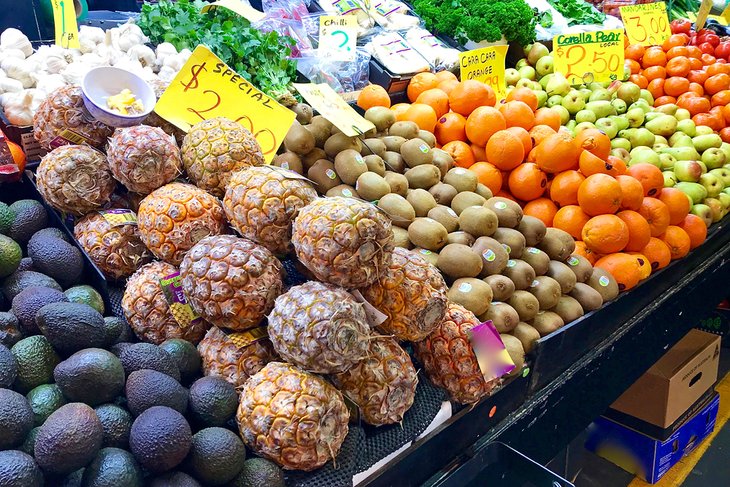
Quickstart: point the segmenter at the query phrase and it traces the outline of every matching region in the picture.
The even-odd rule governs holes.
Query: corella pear
[[[659,153],[666,153],[670,154],[675,157],[679,161],[695,161],[700,157],[696,150],[692,147],[686,147],[682,146],[680,147],[674,146],[672,147],[664,148],[660,149]]]
[[[624,138],[618,137],[617,137],[611,140],[611,147],[612,149],[617,148],[621,148],[627,151],[631,151],[631,144],[629,140]]]
[[[712,147],[702,152],[701,160],[709,170],[720,168],[726,163],[726,157],[724,152],[719,148]]]
[[[640,99],[641,91],[640,87],[634,83],[630,82],[623,82],[616,92],[618,98],[622,100],[628,104],[634,103]]]
[[[641,127],[642,128],[630,128],[619,132],[619,136],[626,138],[629,140],[634,148],[640,146],[652,147],[655,141],[655,135],[645,128]]]
[[[553,73],[550,79],[545,87],[545,91],[547,92],[549,96],[554,95],[559,95],[563,96],[569,93],[571,88],[569,83],[563,74],[559,73]]]
[[[699,183],[704,186],[707,192],[709,198],[715,198],[721,193],[724,188],[724,183],[719,177],[712,174],[707,173],[700,176]]]
[[[578,123],[584,122],[588,122],[592,123],[596,122],[597,118],[596,114],[592,111],[587,109],[583,109],[576,113],[575,118]]]
[[[668,137],[675,133],[677,125],[677,119],[670,115],[661,114],[660,116],[654,118],[645,124],[645,128],[654,134]]]
[[[573,116],[581,110],[584,109],[586,105],[584,95],[580,91],[576,90],[571,90],[568,94],[563,97],[562,104],[568,111]]]
[[[726,215],[730,209],[730,194],[723,192],[721,192],[718,196],[717,198],[722,204],[724,208]]]
[[[544,76],[548,74],[553,73],[554,69],[554,61],[552,56],[548,55],[539,59],[535,65],[536,71],[539,76]]]
[[[512,68],[507,68],[505,71],[505,81],[508,86],[513,86],[520,80],[520,76],[518,71],[516,69]]]
[[[703,203],[710,208],[712,216],[712,222],[715,223],[719,221],[723,218],[725,214],[725,210],[723,204],[719,199],[713,198],[706,198]]]
[[[665,171],[669,170],[669,171],[673,170],[677,160],[675,157],[670,154],[664,153],[660,153],[659,158],[661,165],[661,169]]]
[[[551,108],[559,106],[562,106],[563,97],[564,96],[560,95],[555,94],[557,95],[549,95],[546,102],[546,105]]]
[[[589,98],[589,102],[600,101],[605,101],[610,102],[611,98],[611,95],[606,88],[598,88],[593,90]]]
[[[674,165],[674,171],[678,181],[687,182],[699,182],[702,172],[702,168],[698,162],[694,161],[678,160]]]
[[[725,188],[730,188],[730,169],[723,167],[719,168],[716,168],[709,171],[709,174],[713,174],[721,179]]]
[[[626,102],[618,98],[611,100],[612,107],[613,106],[617,113],[618,114],[624,114],[627,110],[627,106]]]
[[[713,148],[720,148],[722,144],[722,138],[717,134],[714,133],[710,134],[698,135],[692,138],[693,143],[696,150],[701,153],[708,149]]]
[[[615,157],[617,157],[622,160],[626,163],[628,164],[631,159],[631,157],[629,151],[623,148],[613,148],[615,149],[611,149],[611,153],[610,154]]]
[[[549,56],[549,50],[543,43],[536,42],[531,45],[530,49],[527,53],[527,59],[529,63],[534,67],[538,62],[541,59]]]
[[[700,204],[707,196],[707,190],[700,183],[686,182],[680,181],[674,186],[679,189],[692,199],[694,205]]]
[[[707,205],[703,204],[694,204],[691,209],[690,213],[697,216],[701,218],[708,227],[712,224],[712,212],[711,208]]]
[[[670,146],[675,147],[685,146],[694,148],[694,144],[692,142],[692,136],[680,131],[677,131],[669,137],[668,141]]]
[[[687,120],[691,118],[691,114],[688,110],[683,108],[679,108],[674,115],[677,119],[678,121]]]
[[[726,157],[726,165],[730,163],[730,144],[723,142],[721,145],[720,149],[722,150]]]
[[[602,118],[607,117],[611,115],[616,115],[616,111],[609,101],[603,100],[596,101],[590,101],[586,104],[585,109],[593,112],[596,116],[596,118]]]
[[[660,106],[655,108],[654,111],[657,112],[669,115],[675,115],[679,107],[675,104],[668,104],[662,105]]]
[[[674,187],[677,183],[676,177],[673,171],[669,170],[671,171],[663,171],[664,183],[664,187]]]
[[[594,124],[598,129],[602,131],[611,139],[615,138],[619,130],[617,125],[612,119],[608,118],[599,118]]]
[[[641,146],[639,146],[631,150],[630,154],[631,158],[627,165],[632,166],[641,163],[648,163],[653,165],[657,167],[657,168],[661,168],[660,156],[652,148]]]
[[[608,118],[615,122],[617,127],[619,131],[629,128],[629,122],[624,116],[616,115],[612,115],[608,117]]]
[[[694,137],[696,134],[696,126],[694,121],[690,119],[678,120],[676,129],[680,132],[685,134],[690,137]]]
[[[703,125],[698,125],[696,129],[696,133],[698,136],[701,135],[709,135],[714,134],[714,130],[711,127]]]
[[[651,107],[653,107],[655,101],[653,96],[649,90],[645,89],[641,89],[640,98],[640,100],[646,101],[647,105]]]
[[[625,116],[629,123],[629,126],[633,128],[637,128],[641,126],[644,122],[645,118],[645,114],[642,108],[632,108],[626,112]]]

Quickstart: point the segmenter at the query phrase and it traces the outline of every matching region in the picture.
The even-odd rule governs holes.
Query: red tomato
[[[714,53],[714,47],[711,43],[707,42],[703,42],[699,44],[698,45],[699,49],[704,53],[713,55]]]
[[[709,33],[704,36],[704,42],[708,42],[709,43],[714,47],[720,44],[720,37],[713,33]]]
[[[672,33],[675,34],[682,33],[689,34],[691,30],[692,25],[690,21],[686,19],[676,19],[670,23],[670,28]]]
[[[721,58],[726,59],[730,58],[730,42],[724,41],[719,44],[715,48],[714,54],[716,58]]]

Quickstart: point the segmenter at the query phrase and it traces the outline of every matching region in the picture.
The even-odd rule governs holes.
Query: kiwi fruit
[[[440,182],[430,188],[429,191],[434,197],[437,202],[438,203],[443,205],[450,206],[453,199],[458,193],[456,189],[453,186]]]
[[[412,251],[420,256],[430,263],[432,265],[436,267],[439,254],[436,252],[421,248],[413,248]]]
[[[510,376],[516,376],[521,373],[525,363],[525,349],[520,339],[510,334],[501,334],[500,337],[511,359],[515,366],[515,368],[506,375]]]
[[[497,229],[498,221],[496,215],[490,210],[482,206],[472,206],[464,209],[458,216],[458,221],[460,230],[468,232],[476,237],[487,236],[494,234]]]
[[[572,254],[566,261],[566,263],[576,276],[577,282],[587,282],[593,272],[593,266],[586,258],[578,254]]]
[[[387,169],[398,173],[402,173],[406,167],[401,155],[397,152],[387,151],[382,157]]]
[[[530,353],[534,348],[537,341],[540,337],[539,332],[532,326],[524,322],[519,322],[516,327],[512,330],[511,334],[515,337],[518,338],[522,345],[525,352]]]
[[[557,305],[562,294],[560,284],[552,278],[547,276],[537,276],[533,281],[528,291],[533,294],[537,299],[542,310],[550,309]]]
[[[340,128],[335,125],[333,125],[330,130],[330,136],[338,134],[342,134],[342,132]]]
[[[515,289],[520,290],[527,290],[535,279],[535,273],[532,267],[524,261],[517,259],[509,259],[506,266],[501,273],[511,279],[515,285]]]
[[[402,227],[392,226],[393,236],[393,242],[394,246],[408,249],[412,248],[412,244],[409,239],[407,229],[401,228]]]
[[[441,223],[428,217],[424,218],[416,218],[408,227],[408,233],[410,241],[415,245],[428,250],[437,251],[441,249],[446,243],[448,233]]]
[[[393,135],[402,137],[406,139],[410,139],[417,138],[419,133],[420,128],[415,122],[407,121],[397,121],[389,128],[388,135],[394,136]]]
[[[304,125],[309,124],[313,116],[313,110],[311,106],[307,104],[303,103],[297,103],[290,108],[296,115],[296,119],[300,124]]]
[[[452,199],[451,206],[457,214],[460,214],[465,208],[473,206],[482,206],[486,200],[474,192],[464,191],[465,192],[460,192]]]
[[[557,313],[550,311],[540,311],[529,324],[538,331],[541,337],[543,337],[561,328],[565,324],[561,317]]]
[[[525,240],[523,235],[519,232],[511,228],[497,228],[492,237],[503,245],[510,256],[510,258],[516,259],[521,257],[524,251],[525,245]]]
[[[386,181],[390,185],[391,192],[405,197],[409,188],[407,178],[402,174],[390,171],[385,171],[384,177]]]
[[[365,156],[370,155],[377,155],[381,157],[385,154],[386,150],[387,150],[385,145],[381,139],[377,138],[367,138],[360,143],[362,144],[361,155]]]
[[[417,166],[426,164],[431,165],[433,160],[433,155],[430,146],[423,140],[419,138],[415,138],[406,141],[401,145],[400,152],[405,162],[409,167],[413,168]],[[441,174],[435,166],[430,166],[437,170],[439,181],[441,178]]]
[[[495,274],[482,279],[491,287],[493,294],[493,300],[502,301],[507,301],[515,291],[514,283],[508,278],[506,276]]]
[[[440,250],[438,259],[437,266],[444,274],[452,279],[456,279],[464,277],[474,277],[478,276],[482,269],[482,262],[480,256],[473,252],[470,247],[460,244],[448,244]],[[409,228],[409,236],[410,234],[410,226]]]
[[[607,302],[616,298],[619,293],[619,287],[614,277],[607,271],[601,268],[593,268],[592,273],[586,283],[602,295],[603,302]]]
[[[442,182],[449,184],[455,188],[456,188],[459,193],[468,191],[469,192],[475,192],[478,184],[478,179],[476,173],[473,172],[461,167],[456,167],[449,170],[444,177]]]
[[[493,197],[486,200],[485,206],[495,212],[498,218],[500,227],[513,228],[517,227],[523,218],[523,213],[521,207],[515,202],[509,199],[502,197]]]
[[[414,209],[417,217],[426,217],[429,211],[433,208],[437,206],[437,204],[434,198],[429,192],[424,189],[409,189],[406,196],[407,201],[409,202]]]
[[[569,267],[562,262],[551,260],[549,263],[547,272],[545,274],[558,282],[561,288],[561,294],[569,294],[574,287],[577,281],[575,275]]]
[[[376,155],[367,155],[363,157],[363,158],[368,170],[377,174],[381,176],[385,176],[385,165],[383,160],[380,156]]]
[[[293,152],[287,151],[274,157],[270,165],[279,167],[293,171],[299,174],[303,174],[304,168],[300,156]]]
[[[447,293],[447,297],[451,301],[461,305],[478,316],[486,312],[489,307],[492,300],[492,290],[490,286],[481,280],[473,278],[459,278],[454,281]]]
[[[330,132],[328,128],[321,124],[310,123],[309,125],[305,125],[304,128],[310,132],[315,140],[315,144],[317,148],[323,148],[325,143],[330,136]]]
[[[307,172],[307,177],[316,183],[317,189],[320,193],[324,194],[335,186],[342,184],[342,181],[337,174],[333,163],[325,159],[319,159]]]
[[[318,126],[326,130],[329,135],[333,126],[331,122],[321,115],[316,115],[312,117],[308,126]]]
[[[350,137],[342,133],[331,135],[324,144],[324,150],[329,157],[333,159],[340,153],[349,149],[353,150],[359,154],[362,149],[361,141],[356,137]]]
[[[536,296],[527,291],[521,290],[516,290],[507,302],[511,306],[516,310],[521,321],[528,321],[534,318],[540,309],[540,303]]]
[[[482,321],[491,320],[499,333],[509,333],[516,327],[520,320],[517,311],[510,305],[504,302],[492,302],[488,310],[478,318]]]
[[[427,216],[441,223],[449,233],[455,232],[459,227],[459,216],[450,208],[443,205],[438,205],[427,212]]]
[[[469,246],[471,247],[474,243],[476,239],[470,234],[466,232],[460,231],[455,231],[457,232],[452,232],[448,234],[447,239],[447,244],[452,243],[457,243]]]
[[[528,263],[535,271],[536,275],[539,276],[543,275],[547,272],[550,260],[549,256],[544,252],[534,247],[526,247],[523,251],[521,259]]]
[[[393,135],[389,135],[381,138],[381,140],[384,144],[386,148],[386,151],[390,151],[400,153],[401,147],[408,140],[403,137]]]
[[[433,159],[433,164],[438,167],[441,173],[442,178],[452,169],[454,165],[454,161],[451,155],[441,149],[432,149]]]
[[[490,188],[485,185],[481,183],[478,183],[475,192],[486,199],[489,199],[493,197],[493,194]]]
[[[564,323],[569,323],[584,315],[584,311],[580,303],[574,298],[568,295],[562,295],[559,299],[557,304],[552,308],[550,310],[558,314],[563,319]]]
[[[509,255],[502,245],[497,241],[490,237],[483,236],[476,239],[472,247],[474,252],[481,256],[483,265],[482,272],[482,277],[484,277],[502,272],[506,266],[509,259]]]
[[[405,175],[408,180],[410,188],[419,189],[417,188],[428,189],[440,181],[440,173],[437,167],[429,164],[412,167],[405,172]]]
[[[395,113],[388,108],[378,106],[369,108],[364,114],[364,118],[374,124],[377,132],[384,132],[387,130],[396,122]]]
[[[566,261],[575,250],[575,242],[572,236],[565,231],[555,228],[547,228],[545,236],[537,245],[537,247],[546,252],[552,260]]]
[[[363,158],[359,152],[351,149],[348,149],[341,152],[335,157],[334,164],[337,174],[344,183],[350,185],[354,185],[361,174],[368,172],[368,168]]]
[[[434,134],[428,131],[424,130],[419,130],[418,138],[422,139],[422,140],[428,144],[430,148],[434,148],[437,142],[437,141]]]
[[[405,198],[397,194],[390,193],[381,197],[376,205],[383,210],[390,218],[394,225],[407,229],[408,227],[416,218],[415,211]]]
[[[577,300],[580,304],[583,310],[586,312],[598,309],[603,305],[603,299],[600,293],[589,285],[585,283],[577,283],[570,293],[570,296]]]
[[[535,217],[528,215],[524,215],[516,229],[525,236],[525,241],[528,246],[534,247],[541,242],[545,235],[547,228],[543,221]]]
[[[361,198],[355,188],[349,185],[341,184],[330,189],[326,192],[326,196],[330,197],[334,197],[338,196],[352,198]]]
[[[368,171],[362,174],[358,177],[355,185],[355,189],[362,199],[369,201],[375,201],[390,193],[390,186],[384,178],[373,172]]]
[[[313,134],[296,121],[289,130],[283,141],[284,147],[289,151],[302,155],[306,154],[312,150],[316,145],[316,140]]]
[[[314,163],[318,160],[323,159],[327,159],[327,156],[323,149],[316,147],[307,154],[300,157],[302,163],[305,170],[309,170]]]

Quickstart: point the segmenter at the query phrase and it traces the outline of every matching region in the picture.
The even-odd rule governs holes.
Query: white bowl
[[[115,67],[97,67],[87,72],[83,79],[81,86],[85,105],[94,118],[110,126],[117,127],[127,127],[140,124],[153,110],[157,100],[153,88],[145,81],[134,73]],[[119,94],[123,89],[129,89],[143,105],[144,109],[142,113],[131,115],[123,115],[110,109],[107,104],[107,99],[111,96]]]

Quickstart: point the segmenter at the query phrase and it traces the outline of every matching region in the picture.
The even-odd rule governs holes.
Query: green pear
[[[628,104],[634,103],[640,99],[641,91],[640,87],[634,83],[630,82],[623,82],[619,87],[616,93],[618,98],[622,100]]]
[[[691,114],[688,110],[683,108],[679,108],[674,115],[677,120],[679,121],[684,120],[691,119]]]
[[[569,120],[564,126],[569,130],[575,135],[575,127],[577,126],[577,122],[574,120]]]
[[[542,90],[536,90],[535,93],[538,99],[538,108],[542,108],[542,107],[546,106],[546,104],[548,97],[546,92]]]
[[[664,153],[659,153],[659,157],[661,165],[661,169],[665,171],[669,171],[673,170],[675,163],[676,165],[677,159],[670,154]]]
[[[675,176],[673,171],[663,171],[664,183],[664,187],[674,187],[677,183],[676,176]]]
[[[649,121],[645,124],[645,128],[652,132],[654,134],[668,137],[675,133],[677,124],[677,120],[672,116],[663,114]]]
[[[561,118],[561,125],[565,125],[570,119],[570,114],[567,109],[566,109],[561,105],[556,105],[551,109],[554,111],[558,112]]]
[[[696,126],[694,121],[690,119],[685,119],[677,121],[677,131],[681,132],[685,134],[690,137],[696,136]]]
[[[726,164],[730,163],[730,144],[723,142],[720,148],[724,153],[726,157]]]
[[[699,182],[702,172],[701,167],[698,162],[694,161],[677,160],[674,166],[674,171],[678,181],[687,182]]]
[[[651,148],[642,146],[638,146],[631,150],[630,154],[631,156],[630,162],[627,164],[630,166],[641,163],[648,163],[653,165],[659,168],[661,168],[660,156]]]
[[[655,145],[658,144],[663,144],[664,146],[668,146],[668,140],[663,136],[659,135],[655,135]]]
[[[554,61],[552,56],[547,55],[547,56],[542,57],[536,62],[535,67],[538,76],[544,76],[548,74],[553,73],[554,69]]]
[[[550,53],[548,48],[543,44],[536,41],[531,47],[527,54],[526,54],[528,62],[533,66],[535,66],[539,60],[549,55]]]
[[[715,198],[705,198],[703,203],[708,206],[711,210],[712,216],[712,222],[715,223],[719,222],[725,215],[725,211],[724,206],[720,200]]]
[[[726,163],[726,157],[724,152],[719,148],[712,147],[704,151],[701,158],[702,163],[704,163],[708,170],[720,168]]]
[[[655,101],[653,96],[649,91],[645,89],[641,89],[640,100],[642,100],[646,101],[649,106],[653,106]]]
[[[627,106],[626,102],[620,99],[616,98],[611,101],[612,106],[613,106],[617,113],[618,114],[624,114],[627,110]]]
[[[671,135],[668,140],[670,147],[690,147],[695,148],[691,137],[683,132],[678,131]]]
[[[660,153],[667,153],[672,155],[679,161],[696,161],[700,157],[694,147],[688,147],[683,146],[679,147],[672,147],[664,148],[660,149]]]
[[[724,188],[730,188],[730,170],[724,167],[716,168],[709,171],[708,174],[712,174],[720,178],[723,182]]]
[[[507,68],[505,71],[505,81],[508,86],[514,86],[520,80],[520,76],[518,71],[516,69],[512,68]]]
[[[701,204],[694,204],[691,209],[690,213],[699,217],[703,220],[708,227],[713,223],[712,214],[712,210],[708,205],[699,203]]]
[[[710,148],[720,148],[722,143],[722,138],[717,134],[713,133],[711,134],[698,135],[692,138],[693,143],[696,150],[701,153]]]
[[[631,157],[629,151],[623,148],[612,148],[610,154],[613,156],[618,158],[622,160],[626,163],[628,164],[631,159]]]
[[[610,103],[611,98],[611,94],[604,88],[600,88],[593,90],[589,98],[589,102],[600,101],[607,101]]]
[[[602,131],[611,139],[615,138],[618,132],[618,128],[615,122],[610,118],[599,118],[595,123],[596,128]]]
[[[608,118],[615,122],[616,126],[617,126],[619,131],[629,128],[629,122],[624,116],[616,115],[610,115]]]
[[[518,70],[523,67],[528,66],[530,66],[529,62],[526,58],[522,58],[518,60],[515,67]]]
[[[624,116],[628,121],[630,127],[636,128],[641,126],[644,122],[645,118],[645,114],[642,109],[637,107],[638,108],[632,108],[628,110]]]
[[[631,144],[629,140],[624,138],[618,137],[617,137],[611,140],[611,148],[621,148],[626,150],[629,151],[631,150]]]
[[[652,147],[653,150],[658,153],[661,149],[669,147],[668,144],[661,142],[655,142],[655,143]]]
[[[563,98],[561,95],[552,95],[547,98],[546,102],[546,106],[552,108],[556,106],[560,106],[562,104]]]
[[[669,115],[675,115],[679,107],[675,104],[667,104],[654,108],[655,113],[656,112],[661,113]]]
[[[691,198],[694,205],[701,203],[707,196],[707,191],[705,187],[698,183],[690,182],[686,182],[680,181],[676,183],[675,187],[681,190]]]
[[[724,183],[719,177],[712,174],[706,173],[708,174],[702,174],[698,182],[703,185],[707,189],[708,197],[713,198],[717,197],[724,189]]]
[[[642,127],[643,128],[628,129],[622,132],[627,132],[628,134],[627,138],[631,141],[632,147],[643,146],[649,147],[653,146],[655,141],[655,137],[653,133],[647,129]]]
[[[553,73],[550,78],[545,87],[545,91],[550,95],[559,95],[563,96],[569,93],[571,89],[571,87],[569,83],[563,74],[559,73]]]
[[[579,135],[578,134],[584,130],[589,129],[596,129],[595,125],[591,122],[585,121],[581,122],[578,122],[573,130],[575,136]]]
[[[714,130],[710,127],[702,125],[698,126],[697,127],[697,135],[707,135],[714,134]]]
[[[592,110],[583,109],[576,113],[575,120],[579,123],[583,122],[587,122],[594,123],[597,119],[596,115]]]
[[[730,210],[730,194],[722,192],[717,196],[717,198],[722,204],[725,210],[725,214],[727,214]]]
[[[521,77],[519,81],[515,84],[515,88],[525,88],[532,89],[533,85],[533,80],[529,79],[530,78]]]

